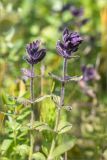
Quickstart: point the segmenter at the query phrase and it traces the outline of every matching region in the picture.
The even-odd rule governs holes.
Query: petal
[[[69,35],[69,31],[66,27],[63,32],[63,34],[62,38],[64,42],[66,41]]]
[[[42,49],[38,51],[34,58],[34,61],[37,63],[43,59],[45,57],[46,53],[46,49]]]
[[[59,55],[64,56],[64,47],[62,43],[58,40],[57,45],[56,43],[56,48],[59,54]]]
[[[64,45],[64,44],[59,41],[58,40],[56,47],[57,51],[60,56],[64,56],[63,57],[68,59],[71,58],[71,54],[72,54],[71,50],[67,50]]]
[[[31,59],[27,57],[26,60],[29,64],[34,64],[32,60],[33,59]]]
[[[71,57],[71,53],[73,52],[65,50],[64,53],[64,58],[70,59]]]
[[[33,49],[38,49],[40,45],[41,41],[37,40],[33,42]]]
[[[65,28],[63,32],[63,37],[65,34],[69,34],[69,32],[68,28]]]
[[[30,45],[28,43],[26,46],[26,50],[29,55],[30,53]]]

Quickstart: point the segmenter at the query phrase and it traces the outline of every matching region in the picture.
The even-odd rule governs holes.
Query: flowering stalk
[[[63,74],[60,81],[61,83],[61,87],[60,100],[60,104],[58,105],[58,109],[57,113],[55,126],[54,130],[56,133],[56,134],[52,141],[50,152],[48,158],[48,160],[53,160],[52,155],[54,149],[56,144],[57,138],[58,127],[60,119],[61,111],[61,110],[64,105],[64,100],[65,88],[65,84],[67,76],[66,77],[67,67],[67,60],[72,58],[73,57],[73,53],[77,51],[79,46],[82,41],[82,37],[76,32],[70,32],[67,28],[65,29],[64,29],[62,37],[62,41],[58,40],[58,41],[56,45],[56,47],[58,54],[64,58],[63,69]],[[67,160],[67,151],[65,154],[65,160]],[[56,77],[55,75],[54,77]]]
[[[30,126],[31,127],[30,134],[30,147],[29,160],[32,160],[33,149],[34,143],[33,131],[32,128],[33,130],[34,116],[34,112],[33,108],[34,104],[32,102],[31,107],[31,113]],[[31,77],[30,82],[30,89],[31,101],[35,100],[34,99],[34,77]],[[35,65],[31,64],[31,74],[34,73],[34,66]]]
[[[31,68],[31,70],[28,70],[24,69],[23,71],[26,76],[30,78],[30,90],[31,102],[35,101],[34,100],[34,76],[35,78],[34,71],[34,64],[37,64],[38,63],[45,57],[46,53],[46,49],[44,48],[40,49],[40,44],[42,43],[38,40],[35,41],[34,41],[31,43],[27,44],[26,48],[28,55],[26,57],[26,61],[30,64]],[[34,106],[32,102],[31,105],[31,112],[30,127],[30,149],[29,156],[29,160],[33,160],[32,159],[34,144],[33,128],[34,120]]]
[[[61,86],[60,101],[60,106],[59,104],[56,117],[56,121],[54,131],[57,133],[58,129],[59,122],[60,120],[61,111],[63,104],[64,106],[64,101],[65,87],[65,82],[64,82],[66,74],[67,66],[67,60],[68,59],[64,58],[63,69],[63,74],[62,72],[63,76],[62,74],[63,81],[61,82]],[[58,135],[56,134],[52,141],[51,147],[49,155],[48,160],[52,160],[51,155],[55,147],[57,139],[57,136]]]

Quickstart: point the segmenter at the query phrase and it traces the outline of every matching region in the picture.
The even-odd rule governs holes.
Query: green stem
[[[14,145],[15,149],[17,144],[16,143],[16,130],[14,130]],[[15,160],[16,160],[16,152],[15,150],[14,159]]]
[[[33,109],[34,105],[32,102],[31,107],[31,113],[30,126],[31,127],[30,134],[30,149],[29,156],[29,160],[32,160],[33,151],[34,143],[34,139],[33,132],[32,128],[33,130],[34,116],[34,110]],[[31,77],[30,84],[30,89],[31,101],[35,100],[34,99],[34,79],[35,78]],[[34,71],[34,67],[35,66],[31,65],[31,70],[32,74]]]
[[[63,104],[64,106],[64,101],[65,87],[65,82],[62,82],[61,85],[60,102],[60,106],[58,106],[58,108],[56,118],[55,126],[54,131],[56,132],[55,136],[52,141],[51,148],[49,153],[48,160],[53,160],[52,156],[51,156],[55,147],[57,139],[57,135],[58,127],[60,119],[61,111]],[[67,67],[67,59],[64,59],[63,68],[63,80],[65,80],[66,73]]]
[[[16,127],[15,127],[13,132],[14,136],[14,147],[16,150],[17,143],[16,139],[17,137],[16,133],[17,135],[16,131]],[[13,120],[16,125],[16,107],[15,107]],[[15,149],[14,156],[14,160],[16,160],[16,151]]]

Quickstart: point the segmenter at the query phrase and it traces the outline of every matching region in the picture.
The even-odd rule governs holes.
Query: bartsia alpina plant
[[[73,53],[77,51],[79,46],[81,43],[83,39],[82,38],[79,34],[80,33],[74,32],[70,32],[67,28],[65,29],[64,29],[62,37],[63,41],[61,42],[62,41],[58,40],[56,47],[58,54],[67,59],[68,59],[72,58],[73,54]]]
[[[26,76],[30,78],[30,94],[31,98],[30,96],[31,106],[31,111],[30,126],[30,147],[29,156],[29,160],[32,160],[33,153],[34,147],[34,133],[33,128],[35,121],[34,106],[34,80],[35,76],[34,71],[34,65],[41,61],[45,57],[46,53],[46,49],[44,48],[40,48],[41,44],[41,41],[37,40],[35,41],[34,41],[31,43],[27,44],[26,49],[27,53],[26,60],[30,65],[31,66],[31,70],[23,69],[22,70],[23,74],[24,72],[24,76]]]
[[[56,102],[58,108],[57,111],[56,116],[56,120],[54,130],[57,133],[58,133],[58,129],[60,122],[61,115],[61,111],[65,105],[64,101],[65,95],[65,84],[68,82],[66,78],[69,77],[67,78],[71,81],[75,80],[73,81],[78,81],[82,78],[80,77],[75,77],[77,76],[71,77],[72,76],[67,76],[67,60],[75,57],[72,55],[77,51],[79,46],[81,43],[83,39],[82,38],[79,34],[80,33],[74,32],[72,32],[66,28],[65,28],[63,32],[62,39],[63,39],[62,43],[59,39],[56,45],[56,47],[58,54],[64,58],[63,66],[62,75],[61,77],[55,76],[57,75],[50,74],[52,77],[53,78],[59,81],[60,81],[61,85],[60,94],[60,100]],[[58,135],[56,134],[54,138],[53,139],[50,150],[48,158],[48,160],[53,160],[52,155],[54,150],[56,146],[57,141],[57,137]],[[65,147],[64,159],[67,160],[67,154],[66,149]],[[70,123],[69,126],[70,124],[70,128],[72,127]],[[73,142],[70,142],[70,146],[72,143]],[[69,108],[71,108],[70,105]],[[64,125],[63,128],[65,127]]]

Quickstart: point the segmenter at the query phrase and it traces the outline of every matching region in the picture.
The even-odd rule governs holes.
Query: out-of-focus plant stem
[[[29,156],[29,160],[32,160],[33,151],[34,143],[34,139],[33,132],[32,128],[33,130],[34,116],[34,112],[33,108],[34,104],[32,102],[31,107],[31,113],[30,126],[31,127],[30,132],[30,149]],[[30,89],[31,101],[35,100],[34,99],[34,79],[35,78],[31,77],[30,84]],[[35,66],[31,65],[31,73],[35,72],[34,71],[34,67]]]
[[[14,145],[15,149],[17,144],[16,143],[16,130],[14,130]],[[15,150],[14,156],[14,160],[16,160],[16,152]]]
[[[64,160],[67,160],[67,152],[65,152],[64,156]]]
[[[14,146],[16,149],[17,143],[16,139],[17,137],[16,133],[17,135],[16,131],[16,127],[15,127],[13,132],[14,136]],[[13,120],[16,124],[16,107],[14,111],[14,116]],[[16,151],[15,149],[14,156],[14,160],[16,160]]]
[[[101,79],[102,83],[102,87],[103,91],[107,91],[107,5],[105,5],[101,10],[101,34],[102,32],[101,37],[101,42],[102,40],[101,44],[102,43],[101,47],[102,45],[102,52],[101,50],[100,60],[99,71],[102,78]]]
[[[60,105],[59,105],[57,110],[56,121],[54,131],[56,132],[55,136],[52,141],[50,152],[48,158],[48,160],[53,160],[53,158],[51,156],[55,147],[57,139],[57,135],[58,127],[60,119],[61,110],[63,105],[64,105],[64,101],[65,87],[65,82],[63,82],[65,81],[61,82],[61,86],[60,101]],[[63,76],[62,74],[63,80],[65,80],[67,65],[67,59],[64,59],[63,68],[63,74],[62,72]]]

